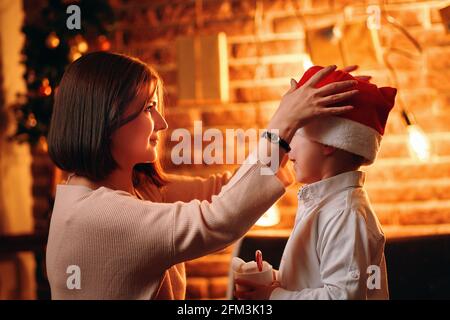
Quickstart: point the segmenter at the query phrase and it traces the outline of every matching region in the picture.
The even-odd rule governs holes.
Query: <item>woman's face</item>
[[[141,110],[136,118],[122,126],[113,133],[112,142],[112,155],[121,168],[130,168],[139,163],[155,162],[157,158],[157,147],[159,142],[158,135],[159,131],[167,129],[168,125],[164,118],[159,111],[161,111],[158,99],[157,88],[155,91],[155,83],[151,87],[151,92],[154,92],[153,96],[148,100],[148,95],[142,89],[137,96],[128,107],[124,116],[126,117],[140,109]]]

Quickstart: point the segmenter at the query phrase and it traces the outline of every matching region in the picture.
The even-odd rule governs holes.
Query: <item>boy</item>
[[[363,186],[366,174],[358,170],[362,165],[368,165],[374,162],[385,127],[389,112],[394,105],[396,89],[387,87],[381,88],[358,78],[358,94],[343,103],[353,105],[354,109],[343,115],[319,119],[303,128],[299,129],[291,142],[290,159],[293,163],[297,182],[306,183],[298,194],[300,204],[295,220],[295,224],[284,251],[276,281],[270,286],[262,286],[236,279],[237,284],[245,286],[248,290],[235,293],[236,297],[246,299],[388,299],[387,279],[384,252],[385,238],[377,217],[373,211]],[[354,79],[348,72],[335,71],[316,86],[320,87],[333,82]],[[298,85],[302,85],[323,67],[316,66],[309,69],[303,76]]]

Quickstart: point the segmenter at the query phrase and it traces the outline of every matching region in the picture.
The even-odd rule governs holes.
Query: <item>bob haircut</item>
[[[48,137],[48,146],[49,154],[54,163],[62,170],[99,182],[106,178],[118,165],[111,154],[112,135],[115,130],[136,118],[142,110],[137,110],[124,119],[125,110],[141,89],[148,93],[148,101],[153,96],[154,92],[150,92],[151,87],[158,92],[160,111],[163,115],[163,84],[158,74],[153,68],[139,60],[125,55],[105,52],[94,52],[81,57],[69,65],[63,76],[55,96],[55,100]],[[132,180],[136,188],[139,183],[139,173],[143,173],[158,187],[165,185],[167,181],[158,159],[155,163],[140,163],[134,167]]]

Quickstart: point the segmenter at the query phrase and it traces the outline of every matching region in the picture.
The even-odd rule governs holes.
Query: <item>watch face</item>
[[[278,135],[274,133],[271,133],[271,137],[270,140],[274,143],[278,143],[280,139]]]

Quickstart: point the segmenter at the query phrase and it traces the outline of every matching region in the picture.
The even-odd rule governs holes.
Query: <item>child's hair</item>
[[[115,130],[136,118],[142,110],[140,108],[124,119],[125,110],[141,89],[148,93],[148,101],[154,93],[149,91],[152,87],[156,88],[159,100],[159,105],[163,114],[163,83],[156,71],[151,67],[139,60],[125,55],[103,52],[94,52],[81,57],[68,66],[57,89],[48,138],[49,155],[56,165],[64,171],[71,172],[94,181],[100,181],[107,177],[118,166],[111,153],[111,136]],[[159,161],[135,165],[134,171],[143,172],[160,188],[167,182],[162,171]],[[136,172],[132,172],[135,185],[139,183]]]

